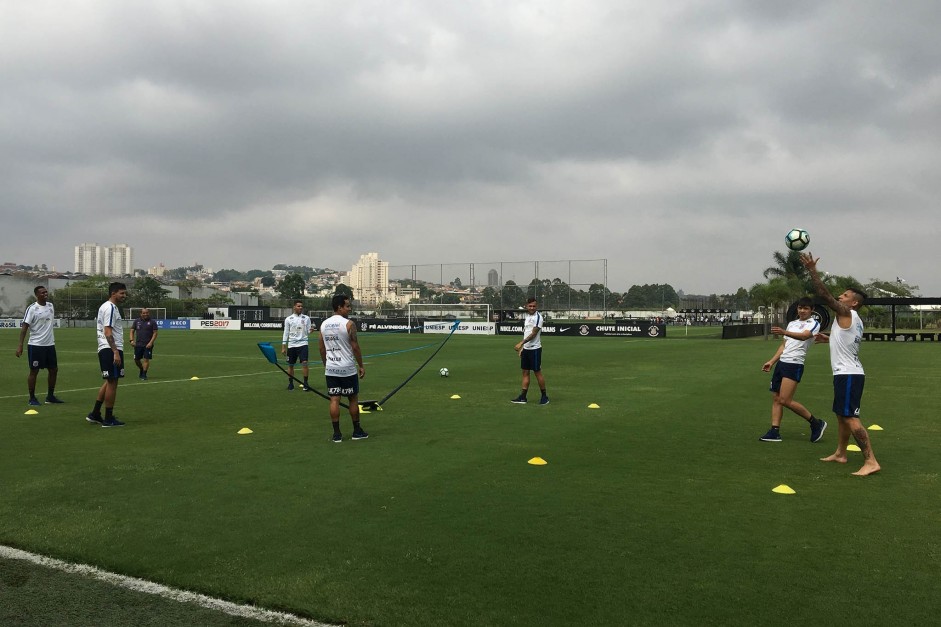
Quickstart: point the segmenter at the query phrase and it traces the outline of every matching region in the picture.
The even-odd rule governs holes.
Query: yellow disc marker
[[[237,433],[240,435],[249,434],[253,433],[253,431],[247,427],[240,429]]]
[[[860,447],[854,444],[851,444],[847,446],[847,451],[860,452],[862,452],[861,451]]]
[[[867,428],[870,430],[876,431],[880,431],[884,430],[882,427],[877,424],[872,425]]]
[[[452,399],[460,399],[461,397],[459,395],[455,394],[450,397]]]
[[[359,405],[359,407],[360,413],[364,413],[366,414],[371,413],[371,411],[366,409],[365,409],[363,405]]]
[[[599,409],[600,407],[599,405],[595,403],[590,403],[592,404],[588,405],[588,408],[593,409]]]
[[[528,459],[528,464],[533,465],[547,465],[547,461],[540,457],[535,457],[529,460]]]
[[[31,409],[29,410],[27,410],[24,415],[35,415],[39,413],[37,410]]]
[[[796,492],[786,484],[781,484],[774,488],[773,488],[772,492],[780,494],[796,494]]]
[[[199,380],[199,377],[195,376],[194,376],[189,380]]]

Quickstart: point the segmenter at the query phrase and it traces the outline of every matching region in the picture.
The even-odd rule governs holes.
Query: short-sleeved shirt
[[[99,309],[96,320],[98,347],[99,351],[110,348],[105,335],[104,327],[111,327],[115,343],[118,350],[123,350],[123,324],[119,308],[109,300],[102,304]]]
[[[523,337],[524,339],[530,336],[534,329],[538,328],[539,330],[531,341],[524,344],[522,349],[529,350],[541,348],[541,330],[543,326],[543,317],[538,311],[532,314],[526,314],[524,318],[523,331]]]
[[[46,305],[41,305],[37,302],[32,303],[27,309],[22,322],[29,326],[29,336],[28,345],[37,346],[54,346],[54,332],[53,330],[55,317],[53,303],[47,301]]]
[[[285,318],[284,324],[283,341],[290,348],[308,345],[309,341],[308,337],[311,330],[311,318],[305,314],[292,314]]]
[[[786,331],[794,333],[801,333],[806,331],[810,331],[811,335],[807,340],[800,340],[785,336],[784,349],[780,357],[780,361],[793,364],[804,364],[805,362],[807,351],[814,341],[813,335],[818,332],[820,326],[818,321],[811,317],[804,321],[797,319],[790,322],[786,327]]]
[[[132,324],[132,328],[135,332],[135,346],[145,346],[149,344],[157,328],[157,324],[155,320],[151,319],[145,320],[138,318]]]

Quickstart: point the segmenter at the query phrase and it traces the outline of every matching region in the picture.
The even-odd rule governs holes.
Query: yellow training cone
[[[529,460],[528,459],[528,464],[533,465],[547,465],[547,462],[542,458],[537,456]]]
[[[254,433],[253,432],[250,428],[245,427],[245,428],[240,429],[237,433],[241,435]]]
[[[593,409],[599,409],[600,407],[599,405],[595,403],[590,403],[592,404],[588,405],[588,408]]]
[[[882,427],[876,424],[872,425],[868,427],[869,430],[880,431],[884,430]]]
[[[199,377],[195,376],[194,376],[189,380],[199,380]]]
[[[459,395],[455,394],[450,397],[452,399],[460,399],[461,397]]]
[[[854,444],[851,444],[847,446],[847,451],[861,452],[859,451],[861,451],[860,447]]]
[[[37,410],[31,409],[29,410],[27,410],[24,415],[35,415],[39,413]]]
[[[786,484],[781,484],[774,488],[773,488],[772,492],[780,494],[796,494],[796,492]]]
[[[367,413],[365,414],[371,413],[370,410],[365,409],[363,405],[359,405],[360,414],[361,413]]]

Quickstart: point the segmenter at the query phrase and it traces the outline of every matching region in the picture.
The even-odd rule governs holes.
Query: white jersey
[[[99,309],[96,320],[98,351],[110,348],[105,335],[104,327],[111,327],[115,345],[118,350],[123,350],[123,324],[119,308],[109,300],[102,304]]]
[[[804,321],[797,319],[790,322],[786,327],[786,331],[794,333],[801,333],[806,331],[810,331],[811,335],[807,340],[800,340],[785,336],[784,349],[779,359],[782,362],[793,364],[804,364],[807,352],[814,341],[813,335],[819,331],[819,322],[812,317]]]
[[[849,328],[843,329],[836,320],[831,327],[829,344],[832,370],[834,375],[844,375],[851,374],[864,375],[864,370],[858,355],[863,334],[864,326],[861,319],[855,310],[851,310],[851,323]]]
[[[308,345],[309,340],[308,337],[311,330],[311,318],[305,314],[292,314],[285,319],[283,337],[282,343],[286,343],[289,348],[298,347]]]
[[[321,337],[326,348],[325,375],[335,377],[346,377],[358,374],[358,363],[352,350],[350,338],[347,326],[350,321],[346,317],[336,314],[322,322],[320,329]]]
[[[37,302],[32,303],[27,309],[22,322],[29,326],[29,336],[28,345],[37,346],[54,346],[54,332],[53,330],[55,317],[53,304],[47,301],[46,305],[41,305]]]
[[[523,336],[524,340],[532,334],[533,330],[538,328],[536,335],[531,341],[527,342],[523,345],[524,349],[528,350],[541,348],[541,330],[543,326],[543,317],[538,311],[533,314],[526,314],[524,319],[523,330]]]

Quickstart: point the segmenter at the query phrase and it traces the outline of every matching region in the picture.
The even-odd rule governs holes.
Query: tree
[[[277,286],[277,290],[281,297],[286,300],[292,300],[302,298],[304,293],[305,283],[304,277],[296,273],[292,273],[287,275]]]
[[[502,307],[510,309],[524,306],[526,298],[522,289],[513,281],[508,280],[501,291],[501,301]]]
[[[266,275],[261,277],[261,285],[264,287],[274,287],[277,281],[273,275]]]
[[[167,297],[169,293],[155,278],[148,276],[137,280],[126,301],[126,306],[141,307],[152,307],[160,305]]]

